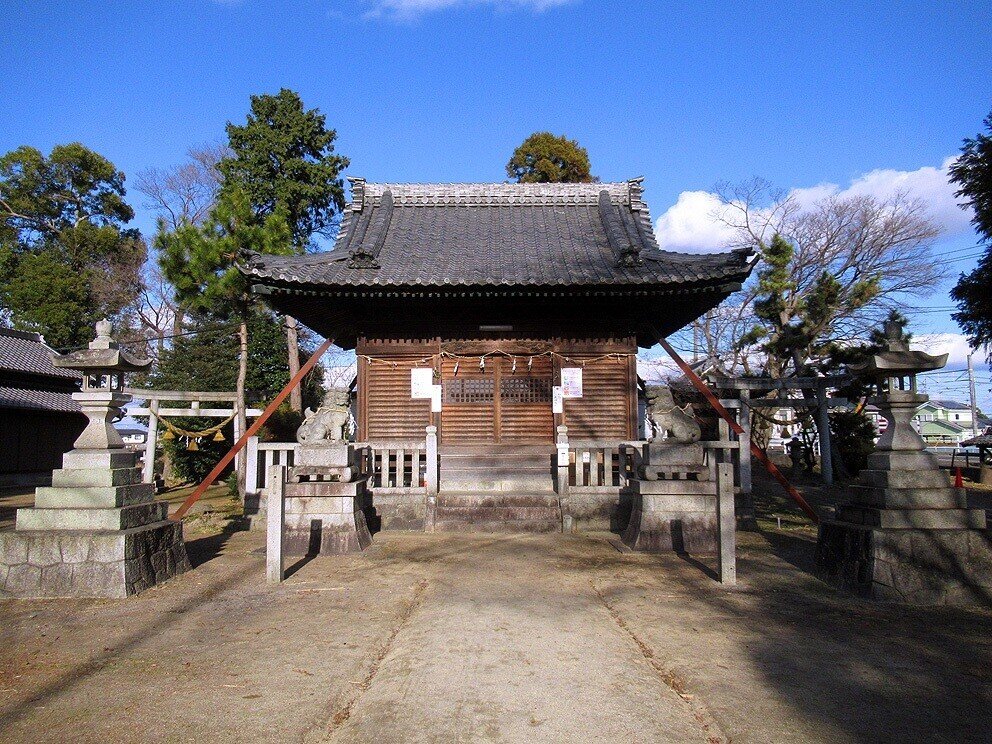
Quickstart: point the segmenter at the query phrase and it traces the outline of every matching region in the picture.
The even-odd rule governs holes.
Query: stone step
[[[82,450],[71,450],[62,456],[63,469],[122,469],[136,467],[139,453],[124,449],[116,449],[94,450],[84,449]]]
[[[512,458],[476,456],[456,457],[449,457],[441,456],[438,468],[443,472],[450,469],[460,470],[465,469],[504,470],[516,471],[523,470],[539,470],[551,472],[552,464],[551,455],[537,457],[516,457]]]
[[[894,529],[986,529],[986,512],[981,509],[963,509],[959,508],[945,509],[884,509],[854,506],[840,506],[836,513],[838,521],[865,526]]]
[[[554,489],[554,480],[550,474],[538,476],[521,475],[512,477],[492,478],[483,471],[462,471],[458,474],[441,474],[438,487],[443,491],[474,492],[544,492],[551,493]]]
[[[462,457],[481,456],[504,457],[521,457],[545,455],[549,456],[555,452],[554,445],[550,444],[526,445],[471,445],[449,446],[442,445],[439,449],[439,454],[443,457]]]
[[[863,486],[850,486],[854,505],[860,505],[904,509],[942,509],[967,507],[967,493],[965,489],[956,489],[951,487],[939,488],[875,488]]]
[[[87,509],[114,508],[149,503],[154,500],[154,484],[137,483],[132,485],[106,486],[48,487],[37,487],[35,494],[35,507],[43,509],[70,509],[83,508]]]
[[[54,470],[52,476],[52,487],[111,487],[141,484],[142,474],[139,468],[130,467],[113,469],[93,468],[59,469]]]
[[[543,507],[558,508],[558,496],[554,493],[544,493],[516,492],[508,493],[464,491],[460,492],[444,491],[438,494],[437,502],[439,507],[470,507],[474,506],[493,507]]]
[[[943,472],[935,470],[916,471],[912,470],[863,470],[860,476],[860,485],[878,488],[913,489],[926,488],[946,488],[952,486],[949,476]]]
[[[539,506],[535,507],[473,506],[438,506],[436,510],[436,520],[458,520],[471,522],[484,521],[539,522],[547,521],[556,521],[560,519],[560,510],[556,507]]]
[[[15,528],[19,531],[44,530],[97,531],[131,529],[167,519],[168,504],[162,501],[116,508],[22,508],[17,510]]]
[[[561,522],[557,518],[553,520],[531,521],[501,520],[497,519],[491,520],[466,521],[458,519],[437,519],[435,523],[435,530],[439,532],[469,532],[492,533],[549,533],[561,531]]]

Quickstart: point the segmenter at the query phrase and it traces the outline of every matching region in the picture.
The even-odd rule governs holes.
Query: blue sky
[[[500,181],[511,150],[530,132],[544,128],[576,138],[589,150],[595,174],[604,180],[646,176],[646,194],[656,219],[678,204],[666,223],[697,229],[704,195],[718,182],[761,176],[782,187],[804,189],[828,183],[845,190],[854,182],[869,190],[905,183],[931,201],[948,231],[939,248],[946,253],[976,244],[965,215],[954,208],[940,170],[992,108],[992,4],[987,2],[727,3],[620,3],[591,0],[320,0],[283,2],[201,0],[194,2],[6,2],[0,52],[1,150],[28,143],[46,151],[58,143],[77,140],[104,154],[131,176],[145,168],[178,163],[189,145],[223,141],[225,121],[244,119],[250,94],[294,88],[339,131],[338,149],[353,160],[349,174],[390,181]],[[947,313],[921,315],[917,332],[955,332]],[[950,283],[924,303],[945,308]],[[149,231],[152,216],[139,208],[137,226]]]

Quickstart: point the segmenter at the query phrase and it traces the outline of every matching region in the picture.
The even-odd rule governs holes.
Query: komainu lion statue
[[[689,444],[697,442],[701,437],[701,427],[692,414],[691,404],[687,404],[684,409],[678,407],[674,400],[671,390],[667,387],[650,387],[647,392],[647,416],[652,425],[652,435],[648,440],[652,442],[661,440],[663,434],[668,433],[666,441],[670,440],[674,443]]]
[[[350,394],[348,390],[334,388],[328,391],[318,409],[314,411],[308,408],[305,412],[305,419],[297,431],[296,438],[302,444],[312,444],[340,442],[345,441],[347,433],[350,415]]]

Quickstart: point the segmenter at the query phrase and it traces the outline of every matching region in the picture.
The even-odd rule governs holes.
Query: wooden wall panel
[[[489,402],[453,403],[443,400],[439,435],[441,444],[467,444],[490,443],[495,441],[495,394]],[[476,363],[459,362],[457,374],[455,370],[456,360],[444,357],[441,362],[442,384],[449,380],[485,380],[495,390],[496,383],[496,365],[492,360],[488,360],[484,371]]]
[[[514,402],[515,395],[502,395],[500,405],[500,444],[511,444],[549,443],[554,441],[554,420],[550,395],[550,388],[552,384],[552,362],[549,356],[534,357],[529,370],[526,358],[517,359],[516,371],[513,370],[513,359],[500,359],[501,389],[508,392],[514,378],[529,381],[535,378],[540,388],[540,400],[532,402]]]
[[[364,403],[364,439],[372,440],[391,439],[425,439],[426,427],[431,423],[430,400],[411,398],[411,369],[419,365],[419,360],[391,359],[389,363],[375,362],[370,365],[360,360],[359,364],[366,364],[359,382],[365,384],[362,399]]]
[[[587,359],[584,366],[563,361],[560,367],[579,366],[583,369],[583,394],[581,398],[565,399],[563,407],[564,411],[563,422],[568,428],[569,440],[627,439],[631,437],[631,399],[636,393],[636,388],[630,378],[631,358],[621,357],[596,360]],[[582,357],[572,357],[578,362]]]

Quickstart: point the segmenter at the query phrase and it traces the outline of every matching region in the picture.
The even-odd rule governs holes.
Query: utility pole
[[[978,434],[976,391],[974,372],[972,362],[972,358],[973,350],[967,356],[967,367],[969,382],[972,436],[977,438]]]

